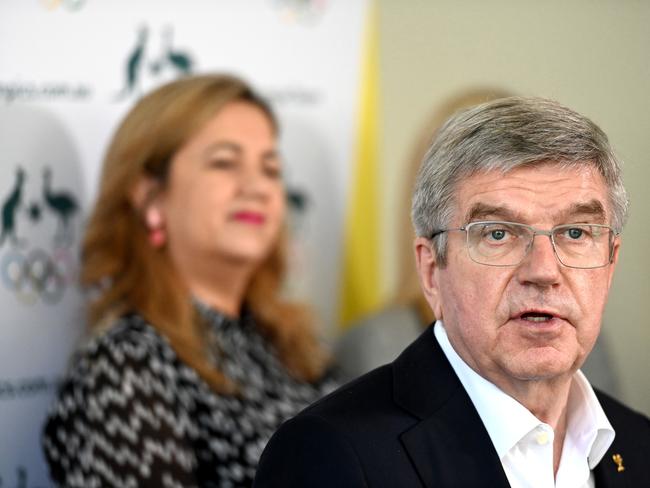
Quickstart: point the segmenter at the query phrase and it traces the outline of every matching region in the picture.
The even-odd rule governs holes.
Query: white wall
[[[368,1],[297,2],[273,0],[152,0],[107,2],[98,0],[1,0],[0,5],[0,209],[2,229],[15,230],[16,238],[0,239],[0,486],[46,486],[47,475],[39,440],[44,416],[84,326],[83,298],[77,286],[79,237],[96,189],[103,152],[118,121],[144,91],[183,74],[178,54],[184,56],[192,73],[217,71],[239,74],[267,96],[279,115],[284,168],[289,188],[302,192],[308,201],[304,211],[291,212],[295,235],[291,266],[294,294],[312,303],[323,318],[323,329],[331,328],[335,319],[342,230],[356,125],[360,59]],[[77,205],[62,240],[57,232],[63,217],[47,190],[47,168],[51,177],[51,192],[69,197]]]

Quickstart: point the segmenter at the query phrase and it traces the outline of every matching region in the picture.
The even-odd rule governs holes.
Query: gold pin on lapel
[[[623,465],[623,459],[621,455],[619,454],[613,454],[612,458],[614,462],[617,466],[617,472],[621,472],[625,470],[625,468]]]

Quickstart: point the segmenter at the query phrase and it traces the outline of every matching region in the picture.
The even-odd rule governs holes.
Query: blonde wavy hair
[[[91,289],[93,298],[89,309],[91,328],[96,329],[117,316],[132,311],[138,312],[168,339],[178,356],[196,371],[215,390],[224,393],[236,393],[236,387],[210,360],[207,349],[207,328],[197,312],[188,289],[184,285],[165,248],[155,249],[149,244],[141,210],[132,198],[135,187],[142,178],[154,178],[164,186],[173,156],[205,123],[227,104],[234,101],[243,101],[255,105],[265,113],[277,134],[277,122],[269,107],[250,87],[236,77],[221,75],[202,75],[183,78],[160,87],[142,98],[126,116],[115,133],[104,160],[98,198],[89,220],[82,244],[81,284]],[[326,359],[313,330],[311,317],[306,307],[284,301],[280,295],[285,271],[285,251],[286,230],[283,230],[269,255],[254,274],[245,293],[244,301],[261,331],[272,343],[289,372],[299,379],[314,380],[322,373]]]

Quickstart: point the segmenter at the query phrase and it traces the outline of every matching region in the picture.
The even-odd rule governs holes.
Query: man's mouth
[[[548,322],[554,318],[554,316],[550,314],[541,312],[527,312],[520,315],[520,318],[523,320],[536,323]]]

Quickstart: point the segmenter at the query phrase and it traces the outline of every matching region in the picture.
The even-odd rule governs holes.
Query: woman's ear
[[[439,284],[439,278],[438,273],[439,269],[436,252],[434,248],[431,240],[423,237],[416,237],[414,243],[417,270],[422,291],[433,312],[436,319],[442,319],[443,315]]]
[[[148,238],[152,247],[156,248],[160,248],[165,245],[167,238],[165,227],[164,218],[160,203],[161,190],[159,181],[150,177],[142,177],[133,188],[131,192],[131,200],[132,204],[140,216],[147,230]]]
[[[151,204],[156,197],[160,192],[160,188],[161,184],[159,180],[155,178],[147,176],[142,176],[136,183],[131,190],[130,195],[130,201],[134,208],[144,215],[146,211],[146,207]]]

